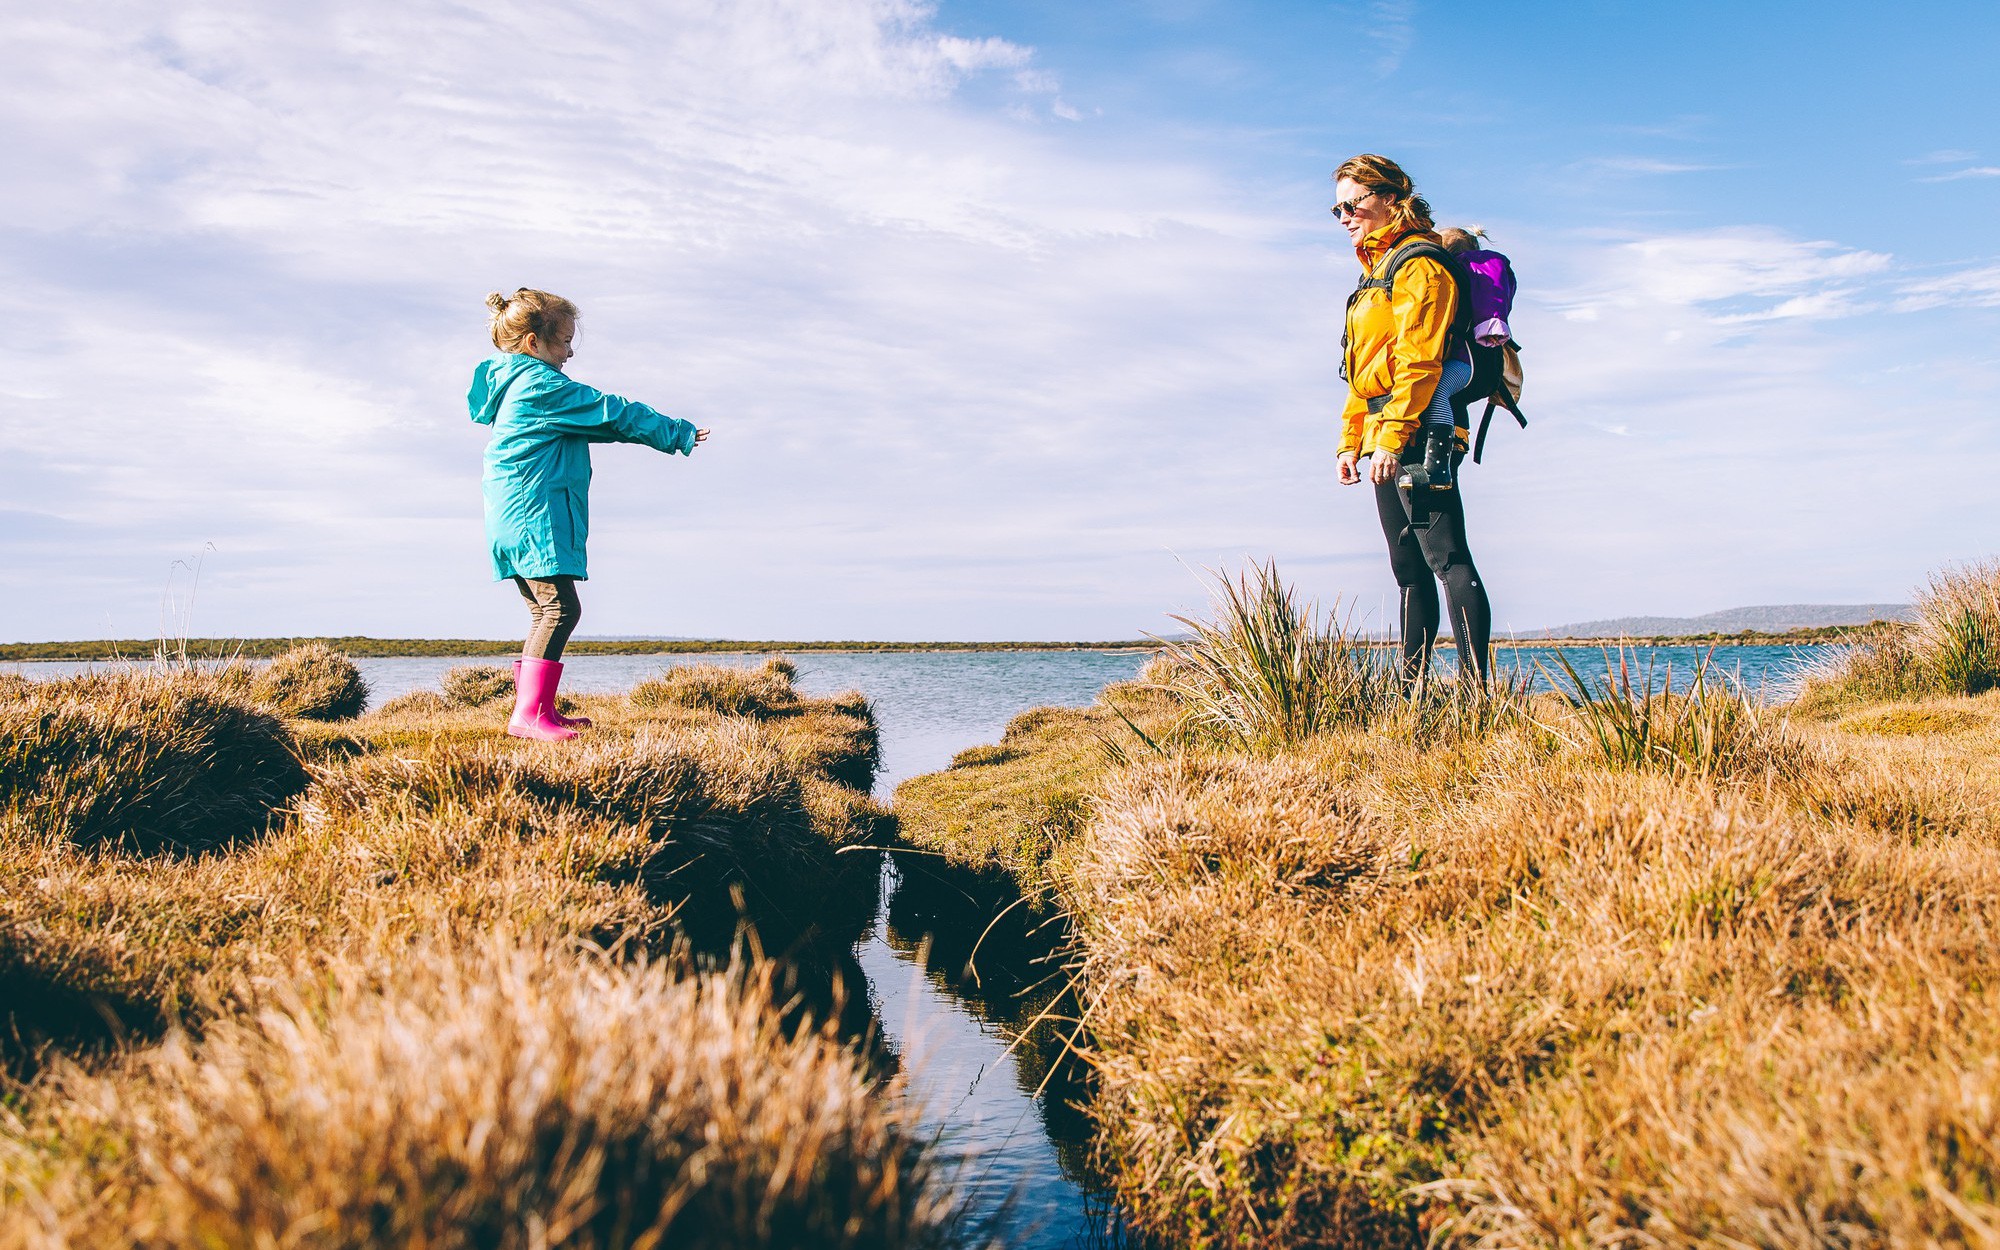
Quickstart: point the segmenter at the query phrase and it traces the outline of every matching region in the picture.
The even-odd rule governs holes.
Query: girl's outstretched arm
[[[667,453],[690,454],[698,439],[694,424],[668,416],[644,404],[607,393],[559,375],[535,387],[526,400],[540,423],[564,433],[579,435],[593,442],[626,442],[642,444]]]

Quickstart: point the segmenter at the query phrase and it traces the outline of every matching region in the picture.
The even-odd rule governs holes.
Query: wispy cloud
[[[1971,178],[1985,178],[2000,177],[2000,166],[1973,166],[1938,175],[1923,178],[1918,181],[1933,183],[1954,181]]]
[[[1899,287],[1895,306],[1898,311],[1915,311],[1948,306],[1973,307],[2000,307],[2000,265],[1991,264],[1937,277],[1906,282]]]
[[[1393,74],[1401,67],[1413,44],[1417,0],[1369,0],[1367,35],[1377,46],[1376,73],[1385,77]]]
[[[1853,297],[1856,281],[1887,272],[1893,262],[1887,254],[1844,248],[1830,242],[1798,240],[1773,229],[1730,228],[1650,236],[1612,245],[1614,261],[1603,266],[1595,283],[1558,299],[1568,308],[1656,306],[1695,310],[1722,323],[1811,315],[1844,315],[1860,307]],[[1760,303],[1776,297],[1778,304]]]
[[[1620,173],[1660,175],[1710,171],[1733,168],[1727,165],[1665,160],[1656,158],[1622,156],[1597,158],[1582,163],[1582,168]]]

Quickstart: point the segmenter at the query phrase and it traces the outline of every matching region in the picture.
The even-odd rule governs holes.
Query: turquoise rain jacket
[[[635,442],[669,453],[691,454],[697,427],[641,404],[585,386],[534,356],[499,354],[478,364],[467,399],[471,421],[494,427],[486,452],[483,480],[486,524],[496,581],[517,576],[540,579],[563,575],[587,579],[588,489],[592,474],[589,445],[594,442]]]

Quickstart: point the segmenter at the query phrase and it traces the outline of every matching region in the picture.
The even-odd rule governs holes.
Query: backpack
[[[1495,406],[1504,407],[1524,429],[1528,423],[1518,406],[1523,379],[1518,346],[1508,326],[1517,284],[1509,259],[1499,252],[1478,248],[1456,256],[1469,280],[1459,289],[1468,324],[1466,343],[1473,365],[1473,378],[1452,399],[1456,423],[1462,428],[1470,427],[1469,407],[1483,397],[1486,401],[1473,451],[1474,463],[1480,462]],[[1470,336],[1491,321],[1498,321],[1509,337],[1502,345],[1486,346]]]
[[[1517,284],[1507,256],[1490,250],[1475,250],[1459,255],[1430,240],[1418,238],[1399,245],[1389,256],[1379,278],[1363,274],[1348,299],[1348,309],[1363,290],[1378,289],[1392,297],[1395,277],[1406,261],[1422,255],[1440,263],[1451,276],[1458,293],[1457,310],[1445,347],[1446,360],[1465,352],[1473,364],[1473,376],[1451,400],[1455,424],[1461,432],[1470,432],[1469,407],[1483,397],[1487,403],[1473,447],[1473,461],[1479,463],[1495,406],[1504,407],[1524,429],[1528,422],[1518,407],[1522,378],[1518,344],[1511,339],[1497,347],[1482,346],[1473,337],[1474,330],[1493,318],[1505,322],[1510,315]],[[1344,319],[1340,375],[1347,380],[1346,358],[1349,342]]]

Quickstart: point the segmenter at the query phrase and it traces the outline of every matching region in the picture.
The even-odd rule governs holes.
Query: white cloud
[[[1845,248],[1829,242],[1801,241],[1769,228],[1729,228],[1654,236],[1609,244],[1602,268],[1586,281],[1554,296],[1554,302],[1575,312],[1610,304],[1627,308],[1654,305],[1675,308],[1698,308],[1719,321],[1859,310],[1853,299],[1854,283],[1887,272],[1892,258],[1884,254]],[[1774,297],[1782,298],[1777,306],[1749,306]]]
[[[1414,42],[1416,0],[1369,0],[1367,35],[1378,47],[1376,70],[1381,77],[1394,74],[1401,66]]]
[[[1961,169],[1945,174],[1920,179],[1920,181],[1933,183],[1955,181],[1972,178],[1985,178],[2000,177],[2000,166],[1975,166]]]
[[[1900,285],[1895,306],[1898,311],[1915,311],[1948,306],[1973,307],[2000,307],[2000,265],[1988,265],[1938,277],[1906,282]]]
[[[1634,157],[1605,157],[1586,162],[1589,167],[1620,173],[1651,174],[1669,174],[1711,171],[1726,168],[1718,165],[1670,161],[1656,158]]]

